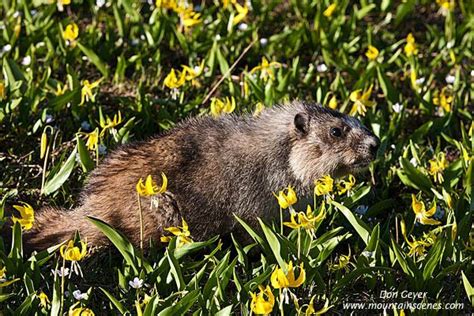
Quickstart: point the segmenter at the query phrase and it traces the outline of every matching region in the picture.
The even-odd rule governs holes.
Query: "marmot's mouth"
[[[368,159],[363,159],[365,160],[358,161],[352,164],[351,167],[351,168],[355,170],[360,169],[367,168],[372,160]]]

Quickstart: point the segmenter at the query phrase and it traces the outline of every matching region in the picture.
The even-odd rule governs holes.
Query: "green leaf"
[[[194,290],[185,295],[180,301],[176,303],[171,306],[166,308],[157,315],[162,316],[166,316],[185,315],[196,301],[198,299],[200,292],[199,290]]]
[[[285,271],[287,269],[285,260],[282,257],[282,249],[280,241],[275,233],[259,218],[258,219],[258,220],[266,237],[268,243],[273,254],[281,269]]]
[[[346,207],[339,203],[335,201],[331,201],[331,205],[332,204],[337,207],[346,218],[356,231],[362,239],[366,245],[368,244],[369,240],[370,233],[370,229],[361,219],[357,217]]]
[[[167,257],[169,262],[170,268],[170,272],[174,279],[176,283],[177,287],[180,292],[185,287],[185,283],[181,269],[181,268],[178,261],[174,256],[173,252],[168,249],[167,248],[166,255]]]
[[[405,273],[406,274],[412,277],[414,277],[414,273],[410,266],[409,266],[408,262],[405,257],[399,245],[392,239],[392,248],[399,263]]]
[[[461,271],[462,275],[462,279],[465,290],[468,297],[472,305],[473,304],[474,306],[474,289],[472,285],[470,283],[464,272],[465,271]]]
[[[435,244],[431,249],[426,257],[425,256],[424,262],[426,262],[423,271],[423,280],[427,280],[432,278],[433,272],[437,265],[441,264],[442,256],[445,246],[445,240],[441,239],[437,239]]]
[[[216,316],[228,316],[232,315],[232,309],[233,305],[230,305],[222,309],[213,315]]]
[[[108,77],[108,68],[107,66],[99,57],[94,51],[83,45],[79,42],[77,42],[77,45],[80,49],[88,58],[97,68],[102,74],[104,77]]]
[[[401,173],[397,169],[397,173],[404,184],[408,185],[431,195],[431,190],[432,184],[430,180],[427,176],[422,173],[415,167],[405,158],[401,157],[400,162],[404,172],[404,175],[401,176]]]
[[[79,153],[81,165],[83,169],[84,172],[88,172],[92,170],[93,170],[95,165],[93,160],[92,160],[84,142],[77,134],[76,138],[77,144],[77,149]]]
[[[122,315],[129,312],[128,311],[115,297],[114,297],[107,291],[101,287],[98,288],[107,296],[110,301],[118,310]]]
[[[49,195],[59,189],[69,177],[76,163],[76,154],[77,150],[75,148],[57,174],[54,175],[52,179],[48,180],[45,184],[43,192],[45,195]]]

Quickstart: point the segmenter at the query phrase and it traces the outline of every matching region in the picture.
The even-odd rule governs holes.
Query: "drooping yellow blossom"
[[[91,309],[87,308],[80,307],[78,308],[77,308],[69,310],[69,316],[93,316],[95,315],[93,311]]]
[[[279,191],[278,196],[274,193],[273,193],[276,198],[277,198],[279,205],[282,209],[285,209],[294,204],[297,203],[297,196],[295,192],[291,186],[288,186],[286,189],[287,193],[285,193],[285,190]]]
[[[62,34],[64,39],[69,41],[72,42],[76,40],[79,34],[79,28],[77,24],[73,22],[69,24],[68,24]]]
[[[177,246],[180,247],[186,244],[190,244],[194,241],[190,238],[190,233],[188,225],[184,219],[182,219],[182,226],[180,227],[171,227],[165,228],[165,230],[171,233],[175,236],[177,237]],[[169,242],[172,238],[168,236],[163,236],[159,239],[164,243]]]
[[[216,117],[219,116],[224,113],[231,113],[235,110],[236,104],[234,96],[230,98],[226,97],[224,102],[223,100],[216,98],[212,98],[211,102],[210,111],[211,109],[211,114]]]
[[[335,11],[337,7],[337,4],[335,3],[333,3],[329,5],[323,13],[323,15],[327,17],[331,17]]]
[[[416,46],[415,39],[412,33],[409,33],[406,38],[406,42],[407,42],[404,48],[405,53],[407,57],[411,56],[417,53],[418,51],[417,47]]]
[[[264,289],[263,286],[259,286],[260,291],[258,294],[250,291],[250,296],[253,298],[250,304],[252,312],[256,314],[269,314],[272,312],[275,302],[275,298],[271,290],[270,286],[266,285],[268,286]]]
[[[69,5],[70,5],[71,1],[72,0],[57,0],[57,6],[59,11],[62,12],[64,10],[64,6]],[[54,1],[49,1],[52,2]]]
[[[97,127],[94,131],[85,134],[87,139],[86,145],[89,151],[90,150],[96,150],[99,142],[99,131]]]
[[[83,105],[85,101],[89,102],[90,101],[95,102],[95,95],[94,95],[92,90],[98,87],[103,78],[100,79],[91,83],[87,80],[83,80],[82,82],[81,95],[81,100],[80,105]]]
[[[348,176],[348,181],[342,180],[337,183],[338,193],[341,195],[352,189],[352,188],[355,184],[355,178],[352,174]]]
[[[139,195],[142,196],[150,196],[163,193],[167,190],[168,180],[166,176],[162,171],[161,173],[162,181],[162,185],[158,190],[158,186],[157,186],[155,181],[153,181],[152,176],[148,175],[145,181],[145,184],[143,184],[143,180],[144,179],[140,178],[136,186],[136,190]]]
[[[309,204],[307,207],[306,215],[304,212],[292,213],[291,216],[290,222],[283,222],[284,225],[293,229],[297,229],[302,228],[311,232],[315,227],[315,225],[323,220],[326,216],[326,212],[325,203],[323,202],[319,213],[316,217]],[[296,221],[296,217],[298,218],[298,222]]]
[[[314,301],[316,296],[313,296],[310,301],[304,314],[305,316],[316,315],[321,315],[326,313],[332,306],[333,305],[329,306],[329,300],[326,299],[324,306],[319,310],[317,312],[314,307]],[[299,312],[298,315],[303,315],[303,314]],[[295,306],[296,304],[296,299],[295,301]]]
[[[338,105],[337,99],[336,96],[332,96],[328,104],[328,107],[334,110],[337,109]]]
[[[107,129],[110,129],[115,127],[122,123],[122,118],[121,113],[119,110],[118,113],[113,116],[113,119],[112,119],[107,116],[105,120],[106,121],[101,120],[100,125],[102,128],[102,130],[100,134],[101,136],[102,137],[105,133]]]
[[[54,92],[56,96],[58,96],[62,95],[66,92],[68,88],[67,84],[64,84],[64,86],[61,86],[61,83],[58,82],[56,87],[56,91]]]
[[[277,266],[271,276],[271,283],[273,287],[277,289],[282,288],[295,288],[301,286],[305,282],[306,278],[306,273],[304,269],[304,265],[302,262],[299,266],[299,270],[300,270],[298,278],[295,277],[295,266],[294,268],[291,260],[287,265],[287,272],[285,275],[284,270]]]
[[[442,223],[438,221],[430,218],[435,214],[436,210],[436,203],[433,203],[433,205],[431,209],[427,211],[425,205],[423,201],[419,201],[413,193],[412,195],[412,207],[413,211],[415,214],[415,220],[424,225],[438,225]]]
[[[28,230],[32,228],[34,221],[35,216],[34,211],[34,209],[28,204],[24,202],[20,202],[24,205],[14,205],[13,207],[20,213],[20,217],[19,218],[14,216],[12,216],[12,220],[14,223],[18,222],[24,230]]]
[[[330,266],[330,270],[336,271],[337,270],[345,269],[347,272],[349,269],[348,265],[350,262],[351,253],[349,249],[349,254],[347,255],[339,255],[338,260],[338,262],[333,264]]]
[[[371,60],[376,60],[379,55],[379,50],[375,47],[371,45],[369,45],[367,50],[365,54],[368,59]]]
[[[178,88],[182,86],[185,82],[186,73],[184,72],[179,72],[178,70],[178,78],[174,69],[172,69],[169,74],[165,77],[164,81],[164,85],[169,88],[172,89]]]
[[[174,9],[178,6],[176,0],[156,0],[156,7],[161,8],[170,9]]]
[[[60,248],[60,253],[63,258],[68,261],[79,261],[85,257],[87,253],[87,246],[86,242],[82,241],[80,241],[79,246],[75,246],[74,241],[70,240],[67,245],[62,245]]]
[[[4,267],[0,269],[0,279],[4,279],[6,275],[6,268],[4,265]]]
[[[238,1],[236,0],[222,0],[222,7],[225,9],[230,5],[228,4],[232,4],[230,3],[234,4]]]
[[[257,102],[259,103],[255,104],[255,108],[253,114],[253,116],[257,116],[265,109],[265,105],[261,102]]]
[[[315,187],[314,191],[317,196],[318,194],[318,196],[327,194],[333,191],[333,187],[334,181],[330,175],[326,175],[316,181],[315,183]]]
[[[442,107],[445,112],[451,112],[451,104],[453,100],[453,98],[447,88],[448,87],[443,87],[440,94],[439,91],[436,91],[434,95],[433,102],[436,105]]]
[[[424,234],[422,238],[418,239],[418,240],[412,236],[410,241],[407,236],[405,223],[403,218],[400,223],[401,229],[402,234],[405,240],[409,247],[409,251],[408,256],[420,256],[424,255],[427,250],[427,248],[433,245],[436,239],[436,235],[432,233]]]
[[[246,3],[244,6],[240,5],[238,2],[234,2],[236,3],[233,3],[236,10],[238,14],[234,16],[233,21],[232,19],[232,24],[235,25],[239,23],[247,16],[249,9]]]
[[[2,82],[0,82],[0,100],[3,100],[5,98],[6,94],[5,84]]]
[[[455,7],[455,3],[454,0],[436,0],[436,2],[443,10],[448,11],[453,11]]]
[[[411,84],[413,89],[417,90],[419,87],[417,81],[417,74],[415,69],[411,69],[410,72],[410,78]]]
[[[442,175],[444,170],[448,167],[448,163],[446,160],[446,156],[444,152],[439,152],[433,159],[429,160],[429,162],[430,166],[428,171],[430,175],[432,175],[435,181],[439,182],[437,183],[442,183],[444,180],[443,175]]]
[[[273,71],[273,67],[281,67],[281,64],[277,62],[270,62],[265,58],[267,57],[262,57],[262,59],[261,64],[253,68],[250,72],[252,74],[258,71],[260,71],[260,78],[265,81],[269,78],[272,80],[276,79]]]
[[[184,76],[186,81],[191,81],[201,75],[204,69],[204,59],[199,66],[194,68],[192,68],[186,65],[182,65]]]
[[[370,101],[369,99],[371,95],[373,86],[372,84],[366,91],[362,92],[362,90],[358,89],[354,91],[350,94],[350,100],[354,103],[349,114],[349,115],[353,116],[357,113],[360,115],[364,116],[367,110],[367,107],[372,107],[377,103],[374,101]]]
[[[50,301],[47,295],[42,291],[41,292],[38,296],[37,294],[37,296],[40,301],[40,305],[45,308],[50,304]]]
[[[47,134],[45,130],[44,130],[41,137],[40,146],[40,159],[43,159],[46,152],[47,146]]]

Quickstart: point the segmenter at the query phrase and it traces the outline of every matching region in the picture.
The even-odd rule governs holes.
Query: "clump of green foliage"
[[[465,0],[349,1],[308,0],[300,1],[209,1],[69,0],[3,0],[0,4],[0,53],[2,72],[0,79],[0,219],[4,229],[13,215],[12,243],[0,239],[0,298],[1,314],[141,314],[146,315],[283,313],[289,315],[368,309],[346,303],[419,303],[442,304],[437,308],[423,309],[394,304],[369,311],[402,314],[470,313],[474,302],[473,269],[474,234],[472,225],[474,174],[473,100],[474,96],[474,3]],[[87,257],[79,235],[70,243],[28,256],[22,250],[22,232],[34,225],[34,211],[44,205],[71,206],[89,172],[115,147],[172,128],[176,122],[188,116],[251,112],[257,115],[261,108],[294,99],[311,100],[356,116],[382,140],[378,155],[367,174],[341,180],[323,178],[315,184],[314,203],[309,210],[293,208],[290,188],[281,192],[280,205],[292,214],[290,222],[260,223],[261,231],[252,229],[239,219],[255,243],[243,246],[232,237],[225,240],[217,236],[207,241],[181,243],[178,236],[171,238],[166,249],[153,248],[144,254],[106,223],[90,218],[113,243],[113,247]],[[403,293],[427,293],[415,299],[399,297]],[[400,293],[398,298],[381,297],[387,292]]]

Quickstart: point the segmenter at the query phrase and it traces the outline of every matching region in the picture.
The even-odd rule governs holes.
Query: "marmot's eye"
[[[334,127],[332,128],[331,128],[330,132],[332,136],[337,137],[341,137],[342,135],[342,130],[340,128]]]

